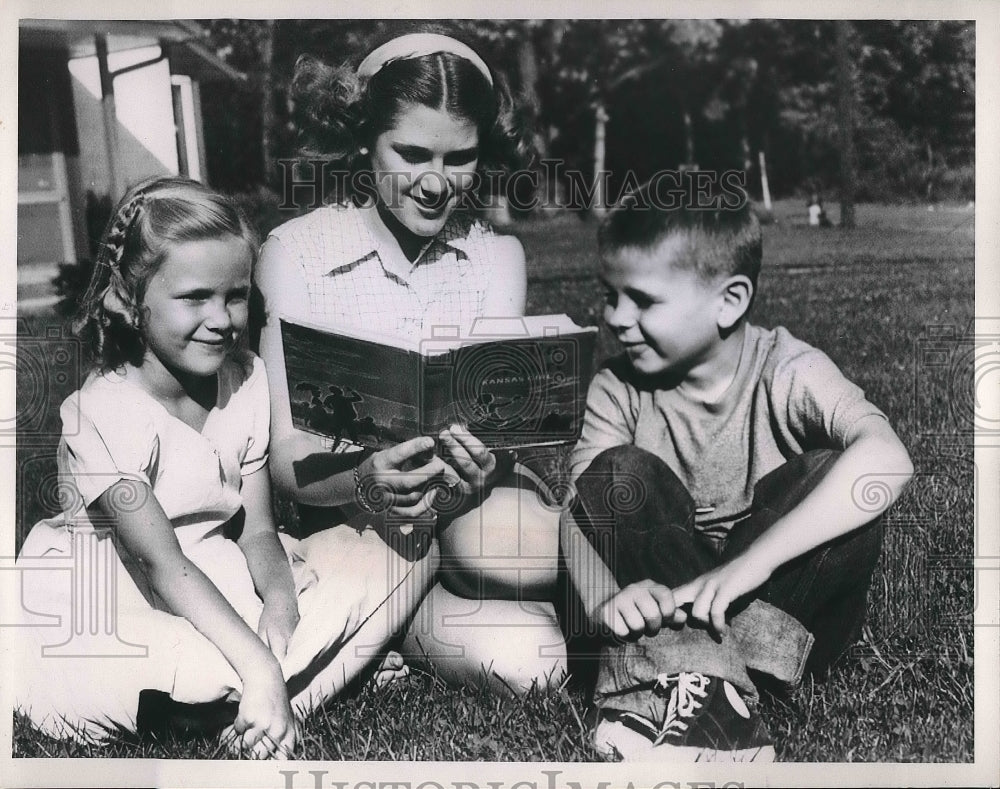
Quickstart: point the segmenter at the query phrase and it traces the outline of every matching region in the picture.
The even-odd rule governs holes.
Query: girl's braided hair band
[[[116,271],[120,265],[129,231],[145,202],[145,194],[140,191],[125,205],[120,209],[108,233],[105,243],[105,254],[102,258],[103,263]]]

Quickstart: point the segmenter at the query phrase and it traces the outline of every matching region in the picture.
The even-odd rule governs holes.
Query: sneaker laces
[[[692,672],[682,672],[678,674],[658,674],[653,690],[660,695],[669,695],[665,713],[653,746],[660,745],[668,736],[681,734],[689,728],[688,724],[684,719],[691,719],[703,705],[699,699],[706,699],[710,678],[703,674]]]

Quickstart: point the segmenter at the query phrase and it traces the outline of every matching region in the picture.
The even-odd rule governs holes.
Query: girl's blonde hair
[[[117,205],[104,232],[91,279],[74,323],[74,330],[84,343],[97,366],[103,370],[114,369],[126,362],[139,365],[145,352],[142,306],[147,286],[173,245],[230,236],[244,241],[252,257],[256,256],[259,244],[258,234],[233,201],[198,182],[184,177],[155,177],[132,186]]]

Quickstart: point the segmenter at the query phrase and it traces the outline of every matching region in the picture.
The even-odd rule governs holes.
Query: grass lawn
[[[776,223],[765,226],[765,267],[752,320],[766,326],[785,325],[797,336],[824,349],[888,416],[913,457],[917,472],[914,482],[886,517],[886,546],[874,583],[865,635],[822,685],[809,682],[788,697],[764,696],[763,709],[782,761],[965,762],[973,759],[973,456],[971,434],[974,343],[961,340],[974,315],[973,211],[965,208],[859,206],[856,230],[807,228],[804,205],[780,202],[775,209]],[[584,692],[571,682],[563,691],[510,700],[480,688],[448,688],[431,675],[415,675],[410,681],[380,690],[364,689],[338,699],[306,721],[300,759],[570,761],[593,760],[583,726]],[[595,226],[571,216],[517,226],[529,259],[529,312],[567,312],[580,323],[599,323],[602,304],[596,277]],[[18,451],[18,535],[49,511],[40,492],[54,468],[53,453],[58,429],[57,404],[77,383],[71,362],[62,382],[21,369],[18,382],[18,405],[27,410]],[[114,741],[99,747],[49,740],[15,717],[14,756],[219,758],[215,741],[177,738]],[[36,338],[59,321],[41,314],[27,323]],[[602,331],[599,355],[613,351],[612,339]],[[555,464],[559,458],[543,454],[536,462]]]

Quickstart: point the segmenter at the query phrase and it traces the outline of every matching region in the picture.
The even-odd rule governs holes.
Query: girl
[[[553,609],[558,533],[556,513],[544,504],[537,485],[507,454],[491,452],[460,425],[371,454],[326,447],[316,437],[293,429],[277,316],[283,315],[317,324],[346,322],[415,339],[431,338],[435,326],[460,326],[467,332],[478,317],[522,316],[527,282],[523,249],[514,237],[500,236],[467,209],[474,198],[487,199],[497,172],[516,168],[529,149],[502,81],[474,50],[453,38],[437,34],[409,34],[394,39],[372,51],[356,68],[333,69],[307,57],[299,60],[293,85],[308,153],[327,159],[326,173],[335,176],[340,200],[277,227],[264,244],[257,281],[267,303],[268,321],[261,335],[261,352],[271,373],[273,475],[280,490],[304,505],[303,518],[311,528],[328,528],[342,516],[322,507],[338,506],[353,527],[384,529],[386,520],[434,521],[442,558],[439,579],[418,612],[405,645],[407,653],[429,658],[443,677],[458,681],[487,675],[500,686],[522,689],[559,680],[565,666],[565,650]],[[452,486],[447,505],[427,485],[436,478]],[[416,606],[425,590],[412,586],[408,606]],[[366,490],[390,491],[374,507]],[[390,551],[371,557],[376,571]],[[373,569],[358,567],[359,578]]]
[[[109,224],[76,329],[99,363],[80,389],[62,404],[63,433],[57,461],[65,498],[63,515],[34,526],[17,561],[24,570],[23,610],[58,618],[58,627],[30,627],[24,633],[18,704],[37,726],[54,736],[101,737],[114,728],[135,730],[143,714],[144,691],[158,691],[181,703],[239,700],[229,732],[255,757],[285,756],[296,746],[295,716],[329,697],[364,666],[368,658],[342,646],[388,594],[375,578],[346,600],[342,587],[317,575],[325,546],[278,536],[272,519],[268,465],[268,390],[262,361],[241,349],[257,238],[233,204],[192,180],[165,177],[138,185],[123,198]],[[58,569],[60,557],[70,558],[71,574]]]

